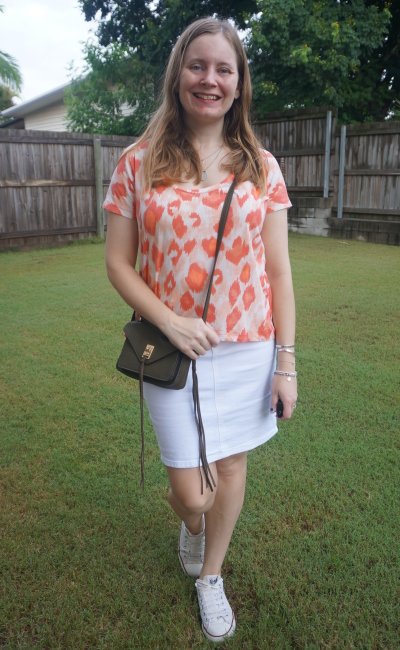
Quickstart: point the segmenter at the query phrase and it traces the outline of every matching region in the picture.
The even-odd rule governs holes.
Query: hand
[[[219,337],[210,324],[206,323],[200,318],[191,318],[183,317],[173,314],[172,318],[168,324],[164,326],[163,332],[172,343],[192,360],[195,360],[204,355],[213,347],[216,347],[220,342]]]
[[[283,406],[283,416],[278,420],[281,421],[288,420],[292,415],[297,398],[297,381],[295,377],[292,377],[289,383],[286,376],[278,375],[274,374],[271,387],[271,406],[272,410],[271,413],[276,412],[278,397],[281,399]]]

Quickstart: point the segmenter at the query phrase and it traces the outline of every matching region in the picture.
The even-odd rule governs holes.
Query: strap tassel
[[[212,483],[216,487],[214,479],[207,460],[206,451],[206,444],[204,428],[201,416],[197,374],[196,369],[196,361],[192,359],[193,394],[194,408],[194,413],[199,436],[199,467],[201,482],[201,494],[203,494],[203,479],[201,471],[200,461],[203,467],[206,483],[213,493],[213,488]]]
[[[144,423],[143,400],[143,392],[144,370],[144,360],[142,360],[140,368],[139,378],[140,394],[140,403],[141,425],[141,440],[142,444],[141,453],[141,476],[142,492],[144,492]]]

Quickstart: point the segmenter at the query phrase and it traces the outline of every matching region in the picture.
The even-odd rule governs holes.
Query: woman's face
[[[240,92],[238,88],[239,78],[236,55],[235,51],[223,34],[204,34],[193,40],[188,47],[184,56],[179,85],[179,98],[183,108],[186,121],[191,124],[207,124],[222,121],[235,99],[239,98]]]

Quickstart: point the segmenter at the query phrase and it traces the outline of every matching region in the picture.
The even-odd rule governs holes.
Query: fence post
[[[338,203],[338,209],[337,218],[342,218],[343,204],[344,177],[345,157],[346,131],[346,125],[341,126],[340,145],[339,173]]]
[[[101,142],[100,138],[93,136],[94,167],[95,177],[96,204],[97,226],[97,236],[102,239],[104,239],[104,227],[103,196],[103,174],[102,167],[101,146]]]
[[[279,163],[280,169],[285,182],[286,184],[286,169],[285,158],[283,157],[281,157]]]
[[[326,120],[326,131],[325,154],[324,179],[324,186],[323,197],[328,199],[329,191],[329,184],[330,162],[331,140],[332,112],[331,111],[327,111]]]

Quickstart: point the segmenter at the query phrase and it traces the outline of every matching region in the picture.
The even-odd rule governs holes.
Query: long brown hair
[[[228,21],[212,18],[204,18],[191,23],[181,34],[170,55],[164,79],[162,103],[154,115],[145,131],[135,143],[129,147],[124,153],[148,140],[148,146],[145,153],[143,169],[145,185],[150,188],[182,181],[183,176],[196,179],[196,184],[201,183],[202,173],[201,161],[188,133],[182,115],[182,108],[178,93],[180,77],[184,56],[188,46],[196,38],[204,34],[223,34],[235,51],[237,59],[240,95],[234,102],[224,118],[223,139],[231,151],[230,162],[221,166],[228,171],[232,171],[237,177],[239,182],[249,180],[265,194],[266,188],[266,178],[261,147],[248,121],[252,95],[251,82],[247,59],[243,46],[236,31]]]

